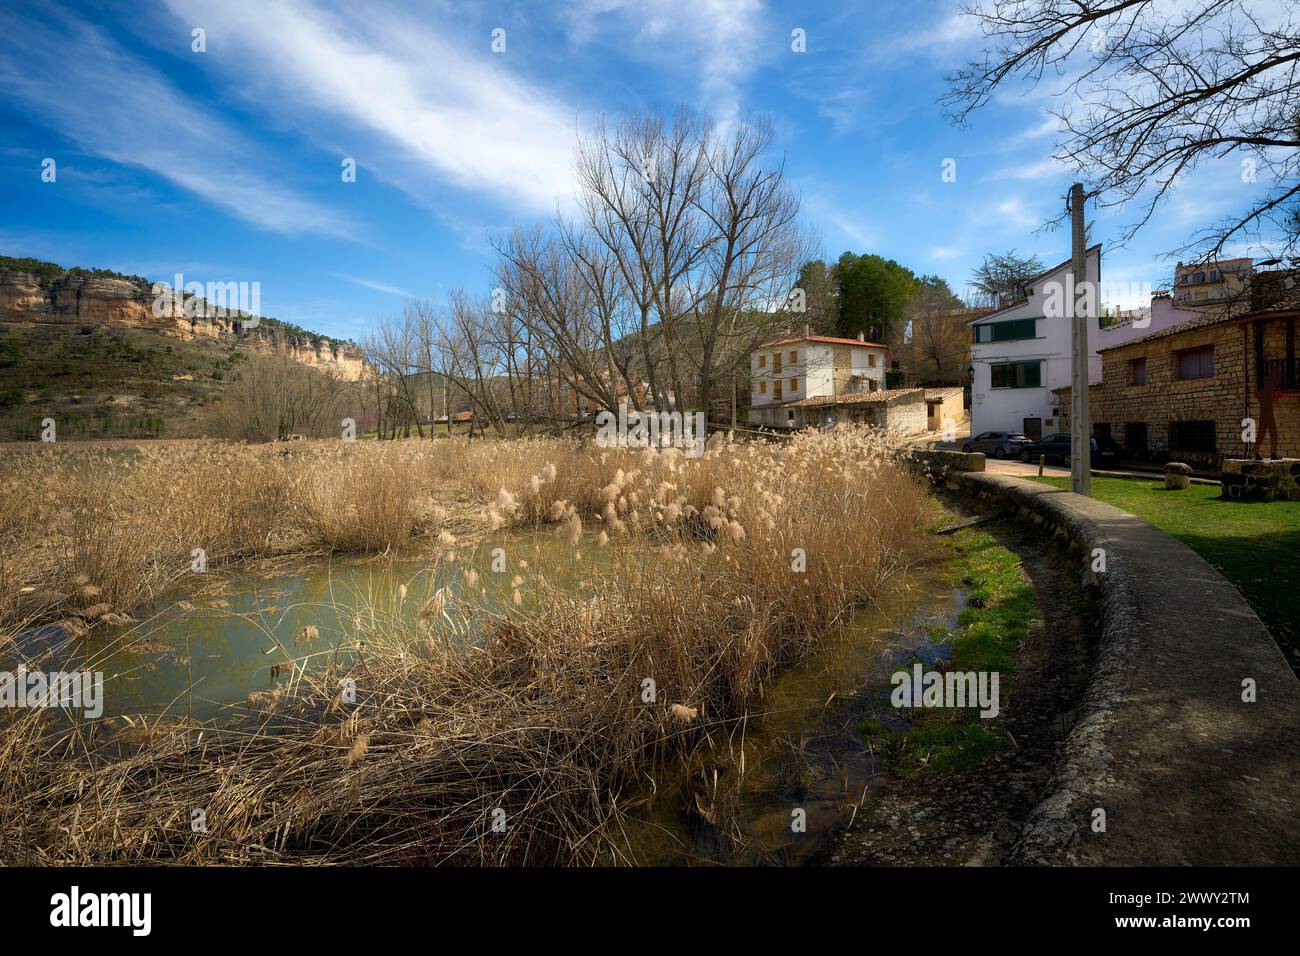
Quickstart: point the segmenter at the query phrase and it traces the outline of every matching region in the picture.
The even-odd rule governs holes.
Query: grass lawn
[[[1180,540],[1206,559],[1242,592],[1295,665],[1300,657],[1300,501],[1241,502],[1222,498],[1218,487],[1194,484],[1184,491],[1167,491],[1160,480],[1093,477],[1093,496],[1133,514]],[[1069,478],[1045,477],[1033,479],[1058,487],[1069,488]]]

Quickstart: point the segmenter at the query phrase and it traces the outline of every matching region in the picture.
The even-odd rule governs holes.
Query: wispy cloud
[[[996,171],[991,178],[997,180],[1033,181],[1048,178],[1054,176],[1065,176],[1070,172],[1070,168],[1063,164],[1051,158],[1047,158],[1013,165],[1009,165]]]
[[[69,13],[43,8],[38,19],[0,10],[0,87],[31,111],[35,119],[90,153],[120,164],[146,169],[246,221],[280,233],[350,236],[351,231],[335,212],[301,195],[265,172],[275,163],[236,130],[183,94],[146,63],[126,52],[95,27]],[[57,144],[50,143],[50,152],[58,154]]]
[[[355,145],[358,162],[412,192],[427,188],[431,180],[489,193],[512,205],[523,204],[530,212],[551,211],[572,193],[572,160],[576,129],[573,110],[511,73],[508,53],[494,56],[486,34],[477,49],[452,41],[421,20],[382,7],[368,8],[364,18],[333,12],[320,5],[286,0],[260,2],[167,0],[167,5],[184,23],[205,24],[211,51],[207,65],[244,86],[250,100],[300,126],[306,134]]]
[[[761,0],[571,0],[567,16],[571,41],[586,43],[610,26],[632,40],[643,55],[651,52],[657,57],[678,60],[697,77],[702,104],[722,124],[734,123],[741,114],[744,84],[762,61],[764,8]]]
[[[386,284],[373,280],[344,273],[335,273],[336,277],[340,278],[359,286],[381,292],[405,298],[416,298],[415,294],[403,288]]]

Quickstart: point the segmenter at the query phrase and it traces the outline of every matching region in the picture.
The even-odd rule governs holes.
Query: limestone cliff
[[[129,279],[62,273],[44,283],[33,273],[21,271],[0,271],[0,323],[16,322],[133,328],[153,328],[182,339],[226,340],[256,351],[283,350],[301,363],[332,371],[350,381],[360,378],[364,365],[362,353],[353,345],[288,327],[273,319],[261,318],[252,326],[249,317],[217,309],[213,315],[205,315],[209,310],[200,308],[197,315],[187,316],[183,308],[171,308],[166,301],[156,316],[152,286]]]

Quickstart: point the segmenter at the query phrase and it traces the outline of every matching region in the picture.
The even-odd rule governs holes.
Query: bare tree
[[[317,437],[338,436],[341,420],[354,414],[361,389],[329,371],[306,366],[279,351],[269,354],[253,353],[241,366],[237,376],[224,391],[211,416],[208,427],[215,437],[257,442],[272,441],[295,434]]]
[[[922,276],[908,305],[908,323],[911,333],[909,347],[914,372],[924,383],[939,385],[956,384],[963,380],[969,357],[970,334],[964,322],[971,316],[943,280],[932,276]]]
[[[1260,4],[1250,0],[1200,0],[1176,5],[1145,0],[994,0],[968,9],[992,43],[982,59],[950,75],[946,108],[961,123],[1013,79],[1038,84],[1046,72],[1068,77],[1057,92],[1063,105],[1056,111],[1063,135],[1055,158],[1073,165],[1091,181],[1091,194],[1102,207],[1138,202],[1141,213],[1122,235],[1126,241],[1145,224],[1178,181],[1208,161],[1239,156],[1242,182],[1252,193],[1232,216],[1226,217],[1182,247],[1206,260],[1217,258],[1228,243],[1263,237],[1279,256],[1296,256],[1300,251],[1300,24],[1295,4]]]
[[[769,122],[739,125],[729,138],[712,143],[708,153],[709,174],[698,202],[705,218],[703,259],[693,286],[693,338],[684,352],[695,359],[699,409],[708,409],[714,381],[735,371],[759,343],[792,321],[787,310],[789,295],[814,248],[813,240],[797,228],[799,198],[785,186],[782,167],[765,168],[761,162],[773,139]]]

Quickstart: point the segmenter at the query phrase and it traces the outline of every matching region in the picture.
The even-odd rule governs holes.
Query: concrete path
[[[960,477],[964,488],[994,502],[1024,507],[1035,520],[1059,528],[1082,548],[1084,568],[1091,568],[1097,548],[1105,551],[1105,571],[1095,576],[1102,597],[1102,641],[1097,669],[1048,794],[1035,810],[1014,856],[1019,863],[1126,865],[1300,865],[1300,684],[1261,621],[1232,585],[1184,544],[1128,513],[1102,502],[1022,479],[971,472]],[[1099,810],[1104,811],[1104,830],[1097,830]]]

